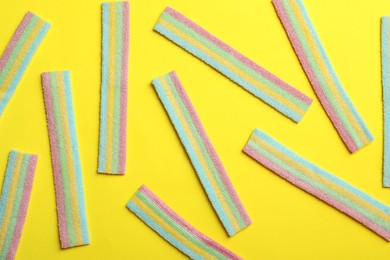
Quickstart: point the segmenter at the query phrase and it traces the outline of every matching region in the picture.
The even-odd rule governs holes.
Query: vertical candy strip
[[[314,89],[321,103],[343,141],[351,152],[355,152],[372,141],[373,137],[370,131],[352,103],[340,82],[310,19],[302,1],[300,0],[273,0],[273,4],[304,70]]]
[[[38,156],[30,154],[26,154],[15,151],[11,151],[8,158],[8,162],[3,184],[2,188],[2,192],[0,200],[0,259],[5,259],[10,260],[15,258],[16,253],[22,233],[28,209],[33,183]]]
[[[197,230],[177,214],[150,190],[144,185],[133,195],[126,207],[135,214],[150,227],[167,241],[192,259],[241,259],[241,258]]]
[[[174,71],[153,80],[153,84],[172,122],[185,149],[217,214],[224,226],[228,234],[232,236],[249,225],[251,221],[234,188],[213,146],[210,141],[200,120],[192,104],[175,72]]]
[[[243,151],[248,155],[289,182],[330,205],[356,220],[387,240],[390,241],[390,207],[382,203],[358,189],[337,177],[324,170],[307,160],[303,158],[284,146],[262,131],[255,129],[245,147]]]
[[[0,117],[15,91],[17,86],[33,56],[50,27],[50,24],[46,22],[31,12],[27,12],[22,21],[19,25],[7,46],[0,59]]]
[[[302,93],[269,72],[232,48],[172,8],[167,7],[161,15],[154,28],[159,33],[211,66],[251,93],[294,121],[298,123],[311,104],[312,100]]]
[[[77,138],[71,90],[70,71],[60,71],[58,72],[46,72],[42,74],[42,80],[47,119],[50,139],[52,162],[56,192],[57,210],[61,247],[66,248],[89,244],[89,238],[84,197],[81,165]]]
[[[383,187],[390,187],[390,17],[386,17],[382,17],[382,21],[381,34],[382,42],[381,46],[382,50],[382,74],[383,96],[383,105],[384,127],[384,133],[383,172]]]
[[[129,2],[107,2],[102,4],[102,70],[101,93],[100,126],[98,173],[117,174],[124,174],[126,166],[126,140],[127,118],[128,75],[129,41]]]

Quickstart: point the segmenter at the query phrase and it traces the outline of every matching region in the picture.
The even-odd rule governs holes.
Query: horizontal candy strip
[[[7,46],[0,59],[0,117],[15,91],[18,84],[38,47],[48,31],[50,27],[50,24],[46,22],[31,12],[27,12],[22,21],[19,25]]]
[[[305,191],[330,205],[356,220],[387,240],[390,241],[390,207],[382,203],[351,185],[296,154],[292,151],[279,143],[271,137],[259,130],[255,129],[244,149],[245,153],[263,165],[291,183]]]
[[[382,56],[382,74],[383,96],[384,132],[383,165],[383,187],[390,187],[390,17],[382,17],[381,35],[382,41],[381,40]]]
[[[100,127],[99,153],[98,172],[109,174],[124,174],[126,166],[126,140],[127,118],[128,77],[129,39],[129,2],[106,2],[102,4],[102,69],[101,92]]]
[[[1,197],[0,198],[0,259],[6,259],[10,260],[15,258],[16,253],[23,230],[24,225],[29,205],[30,199],[38,157],[37,155],[27,154],[15,151],[11,151],[8,158],[8,162],[3,184]]]
[[[42,74],[42,80],[49,134],[50,139],[52,163],[56,193],[57,209],[61,247],[66,248],[89,244],[89,238],[85,206],[81,164],[80,159],[76,130],[72,97],[70,75],[69,71],[60,71],[56,72],[46,72]]]
[[[321,103],[343,141],[351,152],[355,152],[372,141],[373,137],[370,131],[352,103],[340,82],[310,19],[302,1],[300,0],[273,0],[273,4],[280,19],[283,25],[306,74],[312,85]]]
[[[211,66],[236,83],[294,121],[299,122],[304,114],[311,104],[312,100],[302,93],[241,54],[181,14],[171,8],[167,7],[160,17],[154,28],[159,33]]]
[[[135,214],[151,228],[166,240],[189,257],[193,259],[241,259],[241,258],[200,232],[178,215],[149,189],[143,185],[133,196],[127,204],[127,208]]]
[[[230,237],[249,225],[251,221],[236,192],[213,146],[210,141],[200,120],[192,104],[175,72],[173,71],[169,73],[153,80],[153,84],[172,122],[185,149],[217,214]]]

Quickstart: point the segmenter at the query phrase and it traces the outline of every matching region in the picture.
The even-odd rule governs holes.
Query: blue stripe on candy
[[[11,98],[15,91],[17,86],[21,79],[34,54],[45,36],[50,28],[50,24],[46,22],[45,22],[37,36],[30,47],[18,69],[7,90],[3,97],[2,101],[0,103],[0,117],[3,112],[5,108],[5,107]]]
[[[300,121],[302,117],[286,106],[265,93],[258,89],[235,73],[228,68],[223,65],[200,50],[178,36],[173,33],[162,25],[157,23],[154,28],[155,30],[169,39],[186,50],[202,60],[231,79],[233,81],[237,83],[249,92],[255,96],[261,99],[265,102],[291,119],[296,122]]]
[[[69,71],[63,71],[64,83],[64,90],[65,96],[66,106],[68,117],[68,124],[70,133],[72,154],[72,158],[73,164],[75,168],[75,173],[77,189],[78,205],[78,209],[80,217],[80,222],[82,230],[82,237],[84,243],[89,243],[88,225],[86,216],[86,212],[84,196],[84,191],[82,179],[82,171],[80,159],[76,129],[75,118],[72,99],[71,80]]]
[[[98,172],[105,172],[106,162],[107,136],[107,108],[108,86],[108,76],[109,42],[109,3],[103,3],[102,6],[102,38],[102,75],[101,96],[100,119],[100,131],[99,154],[99,161]]]
[[[372,134],[365,123],[350,99],[342,85],[332,65],[328,56],[327,55],[323,46],[315,29],[313,24],[310,19],[307,11],[304,5],[302,0],[297,0],[297,3],[303,16],[320,51],[320,53],[324,60],[333,80],[334,80],[336,86],[344,101],[353,114],[355,118],[358,122],[361,128],[371,142],[374,138]]]
[[[390,55],[389,28],[390,17],[382,17],[382,36],[381,34],[382,40],[382,79],[383,89],[384,123],[384,141],[383,164],[383,187],[390,187],[390,120],[390,78],[389,63]]]
[[[179,137],[187,152],[192,163],[211,202],[220,219],[227,231],[230,236],[236,233],[224,210],[217,197],[213,188],[210,183],[204,170],[198,158],[196,153],[193,148],[190,141],[187,136],[179,119],[168,97],[167,97],[163,87],[158,79],[154,79],[153,84],[155,87],[156,91],[164,106],[177,132]]]
[[[149,226],[156,232],[182,252],[189,256],[193,259],[204,259],[204,258],[182,243],[173,236],[162,227],[133,202],[132,201],[127,204],[127,208],[131,210],[133,212]]]

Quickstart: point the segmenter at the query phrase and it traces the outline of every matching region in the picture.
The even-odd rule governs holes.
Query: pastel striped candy
[[[72,97],[70,75],[69,71],[59,71],[57,72],[46,72],[42,73],[42,81],[50,141],[52,162],[56,194],[58,222],[59,226],[59,232],[62,248],[67,248],[89,244],[89,238],[83,188],[82,172],[76,130],[75,120]]]
[[[276,11],[285,29],[305,72],[313,87],[321,103],[343,141],[351,152],[355,152],[372,141],[373,137],[370,131],[349,98],[336,74],[334,69],[316,32],[302,1],[300,0],[273,0]]]
[[[192,226],[177,214],[150,190],[144,185],[133,195],[133,196],[128,203],[127,207],[157,233],[174,246],[192,259],[241,259],[240,257],[203,234]]]
[[[266,167],[291,183],[344,213],[367,227],[390,242],[390,207],[389,207],[344,181],[303,158],[284,146],[262,131],[255,129],[251,136],[243,151],[248,155]]]
[[[204,128],[192,104],[175,72],[174,71],[153,80],[153,84],[172,122],[185,149],[216,212],[229,235],[232,236],[249,225],[251,221],[234,188],[211,142],[208,137]]]
[[[10,260],[15,258],[16,253],[22,233],[28,209],[38,157],[37,155],[27,154],[15,151],[11,151],[8,158],[8,162],[3,184],[1,197],[0,198],[0,259],[6,259]]]
[[[0,59],[0,117],[15,91],[17,86],[23,75],[33,56],[50,27],[50,24],[46,22],[31,12],[27,12],[22,21],[19,25],[7,46]]]
[[[383,169],[383,187],[390,187],[390,17],[386,16],[387,17],[382,17],[381,26],[381,34],[382,42],[381,46],[382,50],[382,73],[383,95],[384,122],[384,136]]]
[[[294,121],[299,122],[311,103],[311,99],[299,91],[283,81],[235,50],[178,12],[168,7],[164,11],[153,29],[214,68],[251,93]]]
[[[124,174],[126,165],[126,140],[127,118],[128,77],[129,39],[129,2],[107,2],[102,4],[102,26],[103,30],[102,37],[102,70],[101,93],[100,128],[99,153],[99,159],[98,172],[110,174]]]

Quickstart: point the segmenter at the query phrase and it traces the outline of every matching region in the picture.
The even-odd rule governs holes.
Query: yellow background
[[[120,177],[97,174],[100,86],[101,1],[85,0],[0,0],[0,52],[4,49],[20,21],[29,9],[51,23],[52,27],[33,59],[0,121],[0,180],[3,179],[8,154],[11,149],[40,154],[27,220],[16,259],[186,259],[181,253],[167,243],[125,208],[125,204],[142,183],[150,188],[178,213],[198,229],[246,259],[389,259],[390,247],[384,240],[348,217],[295,187],[264,168],[241,152],[252,130],[257,126],[299,154],[386,203],[390,205],[390,191],[382,188],[382,118],[380,48],[380,16],[390,14],[390,0],[304,0],[313,22],[346,90],[375,136],[375,141],[354,155],[349,154],[322,108],[303,72],[272,6],[270,0],[200,0],[196,1],[152,0],[131,1],[128,137],[127,170],[125,176]],[[91,245],[65,250],[60,249],[58,235],[54,188],[40,76],[42,71],[71,70],[73,95],[83,172]],[[152,30],[157,18],[167,5],[178,10],[238,50],[314,99],[312,106],[298,125],[294,123],[220,74]],[[178,138],[151,84],[152,79],[171,70],[176,70],[253,221],[250,227],[233,237],[228,238],[209,202]]]

